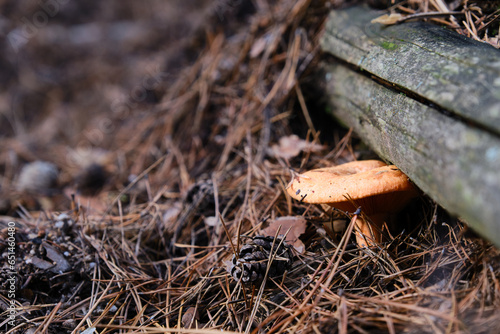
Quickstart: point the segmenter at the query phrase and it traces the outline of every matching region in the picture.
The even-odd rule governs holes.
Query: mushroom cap
[[[381,161],[373,160],[365,161],[356,161],[332,167],[316,169],[300,174],[295,175],[292,181],[287,188],[288,194],[295,199],[308,203],[319,204],[328,204],[342,210],[355,210],[359,205],[366,214],[381,213],[394,213],[400,211],[410,200],[419,194],[406,175],[393,165],[388,165]]]

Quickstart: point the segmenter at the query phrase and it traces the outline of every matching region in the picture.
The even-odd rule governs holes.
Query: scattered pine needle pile
[[[322,110],[314,110],[314,69],[318,59],[318,36],[331,4],[325,1],[258,1],[174,2],[187,7],[192,24],[170,40],[177,44],[152,54],[165,40],[161,34],[145,41],[140,28],[128,51],[135,55],[125,61],[113,50],[102,51],[109,58],[106,67],[96,60],[72,61],[71,93],[48,88],[49,102],[37,103],[36,95],[21,91],[35,113],[11,121],[12,129],[24,122],[42,123],[31,130],[1,137],[1,253],[6,265],[8,221],[16,222],[15,327],[9,326],[8,265],[1,267],[0,331],[8,333],[219,333],[224,331],[255,333],[491,333],[500,332],[500,252],[424,197],[399,216],[404,229],[393,231],[389,242],[377,248],[358,249],[350,233],[326,234],[321,223],[344,221],[349,232],[358,216],[342,214],[291,200],[284,192],[293,168],[298,171],[367,158],[373,154],[349,131],[321,119]],[[244,286],[227,274],[228,260],[252,237],[276,227],[282,216],[296,223],[293,266],[282,276],[269,278],[264,285]],[[19,185],[19,169],[25,163],[44,159],[58,167],[58,184],[49,190]],[[455,28],[492,44],[492,28],[498,29],[498,10],[481,17],[471,2],[461,1],[466,19]],[[442,10],[443,0],[388,3],[401,12]],[[119,80],[142,82],[143,90],[132,88],[126,99],[117,102]],[[135,47],[161,65],[154,76],[148,76],[140,69],[148,66]],[[102,100],[79,94],[97,83]],[[131,63],[130,73],[121,73],[112,62]],[[144,8],[126,0],[122,6],[137,14]],[[44,36],[31,49],[41,53],[50,36]],[[90,78],[79,67],[88,62],[93,73]],[[74,124],[84,124],[85,128],[71,135]],[[444,22],[456,24],[451,16]],[[151,85],[144,78],[158,80]]]
[[[427,20],[447,27],[454,30],[459,33],[475,40],[485,42],[497,48],[500,48],[500,32],[499,28],[500,14],[500,1],[470,1],[466,0],[458,1],[433,0],[421,1],[422,0],[399,1],[391,0],[391,12],[403,14],[404,19]],[[383,0],[378,4],[387,9],[387,7]]]

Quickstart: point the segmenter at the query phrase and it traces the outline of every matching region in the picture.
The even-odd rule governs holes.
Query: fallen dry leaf
[[[53,263],[50,262],[35,256],[30,257],[25,263],[32,264],[39,269],[48,270],[54,273],[59,274],[68,271],[71,267],[67,260],[64,257],[55,247],[43,241],[42,245],[46,251],[46,255],[49,259],[53,261]]]
[[[289,230],[290,230],[286,236],[285,240],[288,244],[293,246],[299,253],[303,253],[305,250],[305,246],[299,238],[306,230],[306,225],[307,221],[302,217],[284,216],[271,221],[270,222],[268,227],[262,230],[262,235],[267,236],[275,236],[278,229],[281,225],[279,235],[283,235]]]
[[[46,251],[46,256],[51,260],[57,264],[52,268],[50,270],[55,273],[60,273],[68,271],[71,267],[67,260],[65,259],[64,255],[61,254],[57,248],[43,241],[42,245]]]
[[[206,217],[204,218],[204,222],[207,226],[211,227],[215,227],[215,226],[219,225],[219,220],[218,218],[214,216],[209,216],[211,217]]]
[[[43,270],[47,270],[55,266],[51,263],[36,256],[32,256],[32,257],[26,260],[27,265],[28,264],[32,264],[36,267]]]
[[[385,14],[376,18],[371,20],[371,23],[380,23],[386,25],[392,25],[397,23],[404,18],[404,16],[400,14],[394,13],[392,14]]]
[[[101,214],[106,212],[111,201],[108,199],[109,193],[101,193],[95,196],[84,196],[79,194],[75,188],[71,187],[64,188],[65,195],[71,198],[71,196],[76,194],[75,199],[78,206],[84,208],[87,214]]]
[[[270,154],[276,157],[288,159],[292,158],[298,155],[302,151],[308,150],[312,152],[316,152],[322,150],[324,146],[306,141],[300,138],[296,135],[292,135],[288,136],[280,137],[279,144],[273,144],[270,150]]]
[[[181,321],[184,328],[190,328],[194,320],[198,320],[199,316],[198,317],[198,313],[195,307],[189,307],[182,316]]]

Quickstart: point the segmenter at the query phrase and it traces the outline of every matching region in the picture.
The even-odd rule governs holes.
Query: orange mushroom
[[[413,198],[418,196],[418,192],[406,175],[393,165],[388,165],[381,161],[373,160],[351,162],[333,167],[316,169],[300,174],[296,174],[286,189],[288,194],[295,199],[308,203],[319,204],[327,204],[340,210],[354,212],[359,206],[370,221],[358,217],[356,239],[359,246],[363,247],[376,245],[382,241],[381,229],[385,221],[392,215],[400,211]]]

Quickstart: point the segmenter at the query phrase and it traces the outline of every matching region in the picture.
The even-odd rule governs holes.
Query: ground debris
[[[358,249],[349,235],[344,244],[312,228],[339,220],[349,225],[349,213],[333,213],[317,206],[291,201],[284,192],[292,167],[299,172],[373,155],[351,132],[322,118],[317,111],[325,109],[314,94],[318,36],[331,4],[343,5],[344,1],[184,1],[150,2],[147,7],[137,1],[125,0],[117,2],[67,2],[42,26],[0,56],[0,62],[10,69],[0,74],[2,119],[0,123],[0,306],[5,313],[11,301],[15,306],[15,326],[1,322],[0,333],[134,332],[167,332],[199,328],[199,332],[327,332],[488,333],[498,328],[500,252],[426,199],[400,215],[402,228],[379,248]],[[56,206],[48,210],[42,195],[25,199],[16,186],[22,166],[34,161],[47,161],[57,167],[58,175]],[[42,17],[41,6],[12,0],[5,3],[7,42],[29,28],[22,23]],[[238,269],[226,271],[226,263],[242,265],[253,284],[241,284]],[[418,1],[397,3],[393,9],[406,15],[405,7],[417,11]],[[480,24],[476,10],[469,7],[473,24]],[[265,284],[261,284],[271,255],[272,260]],[[484,18],[482,23],[497,22],[494,15]],[[15,273],[8,266],[14,251]],[[279,235],[287,233],[286,243],[299,251],[286,246]],[[489,28],[481,25],[478,37]],[[16,298],[8,297],[13,286]],[[15,250],[8,242],[15,239]]]

